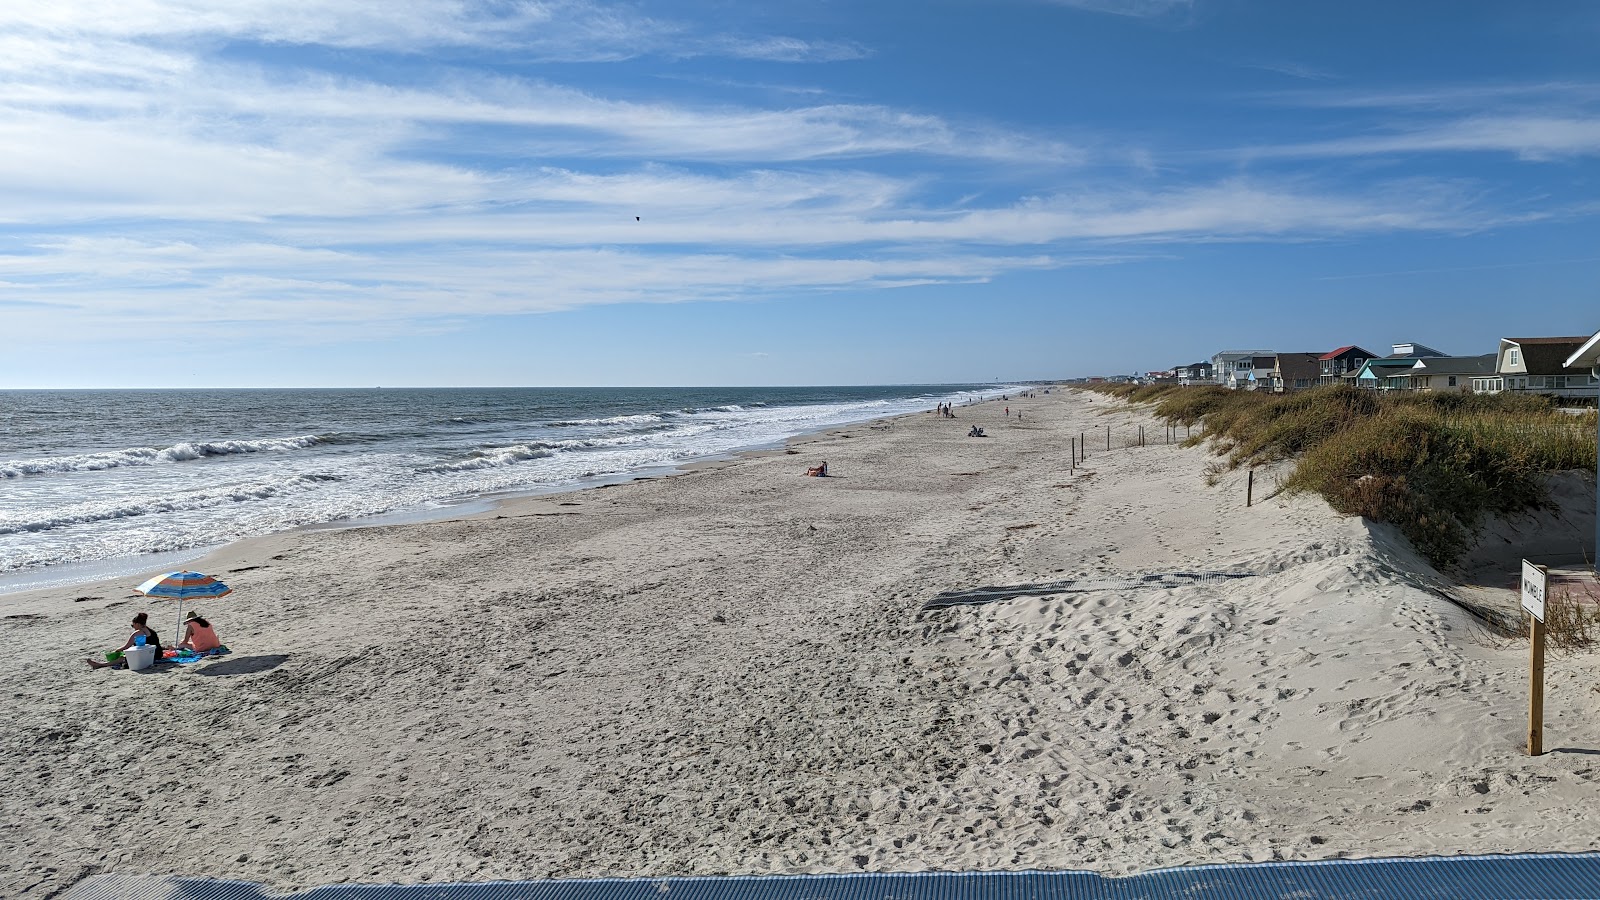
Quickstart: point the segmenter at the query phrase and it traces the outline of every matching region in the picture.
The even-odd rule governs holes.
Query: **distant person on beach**
[[[192,610],[186,619],[184,634],[177,648],[203,652],[219,648],[221,643],[209,621]]]
[[[108,667],[119,668],[127,665],[127,661],[121,654],[128,649],[138,645],[140,636],[144,636],[144,645],[155,647],[155,659],[162,659],[162,649],[158,634],[147,625],[148,614],[142,611],[134,616],[131,623],[132,631],[123,645],[107,655],[115,654],[115,658],[99,661],[92,659],[85,659],[90,668],[98,669]]]
[[[820,465],[813,467],[807,469],[805,475],[811,477],[828,477],[828,465],[825,460]]]

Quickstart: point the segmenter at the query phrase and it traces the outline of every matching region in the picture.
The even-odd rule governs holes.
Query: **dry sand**
[[[999,868],[1130,870],[1189,863],[1446,853],[1594,849],[1600,840],[1600,672],[1587,654],[1550,661],[1546,756],[1524,757],[1527,645],[1494,638],[1433,590],[1445,584],[1386,530],[1335,515],[1317,498],[1271,498],[1246,509],[1242,472],[1207,487],[1204,450],[1160,445],[1161,425],[1117,404],[1060,393],[1008,405],[1027,411],[1022,423],[1001,414],[1005,402],[826,432],[770,452],[661,479],[513,503],[462,521],[283,535],[236,545],[198,565],[232,583],[235,595],[203,606],[235,653],[203,665],[149,674],[88,670],[81,658],[121,642],[130,613],[148,607],[167,636],[174,608],[128,596],[133,580],[0,598],[0,680],[8,700],[0,754],[0,897],[49,897],[94,872],[208,875],[294,888],[338,881],[399,882],[577,876]],[[1121,588],[927,612],[920,605],[942,589],[1196,569],[1253,571],[1258,577],[1171,589]],[[1068,472],[1068,437],[1112,423],[1121,438],[1142,422],[1155,446],[1106,452],[1100,442],[1077,474]],[[798,476],[825,458],[836,478]]]

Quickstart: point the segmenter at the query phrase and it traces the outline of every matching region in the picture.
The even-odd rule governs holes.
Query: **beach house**
[[[1269,377],[1273,364],[1274,351],[1256,350],[1254,351],[1220,351],[1211,358],[1215,383],[1234,389],[1249,388],[1256,382],[1256,372]],[[1264,368],[1258,369],[1257,361],[1264,362]]]
[[[1449,392],[1472,392],[1472,385],[1475,378],[1493,374],[1498,355],[1491,353],[1476,356],[1458,357],[1429,357],[1418,359],[1407,371],[1390,376],[1388,380],[1390,389]]]
[[[1473,391],[1479,393],[1513,392],[1545,394],[1567,401],[1594,401],[1600,394],[1600,378],[1577,356],[1593,339],[1585,336],[1561,337],[1501,338],[1494,371],[1473,379]],[[1568,366],[1568,359],[1578,359],[1575,364]]]
[[[1313,352],[1276,353],[1274,368],[1272,375],[1272,391],[1282,393],[1307,389],[1318,385],[1320,378],[1321,354]]]
[[[1388,356],[1376,359],[1370,359],[1357,370],[1354,381],[1357,386],[1368,389],[1382,390],[1411,389],[1411,371],[1420,360],[1434,358],[1446,358],[1446,354],[1426,345],[1415,342],[1400,342],[1392,345],[1392,353]]]
[[[1210,362],[1199,362],[1174,367],[1174,372],[1180,385],[1214,384],[1214,368]]]
[[[1319,370],[1318,383],[1323,385],[1339,383],[1347,376],[1353,378],[1355,374],[1366,362],[1378,355],[1355,345],[1348,345],[1323,354],[1318,358]]]

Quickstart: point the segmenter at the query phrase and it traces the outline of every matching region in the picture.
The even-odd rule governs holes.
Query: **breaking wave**
[[[98,471],[130,466],[145,466],[166,463],[191,461],[209,457],[266,452],[280,452],[304,449],[324,443],[325,439],[317,434],[289,438],[252,440],[229,440],[210,442],[183,442],[164,448],[137,448],[61,457],[0,462],[0,477],[7,478],[75,472]]]

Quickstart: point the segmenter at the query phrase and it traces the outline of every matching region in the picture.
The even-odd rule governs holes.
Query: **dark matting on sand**
[[[585,879],[449,884],[379,885],[335,885],[279,895],[247,882],[107,875],[89,877],[75,886],[64,900],[269,900],[288,896],[296,900],[668,900],[882,900],[1222,900],[1587,900],[1600,897],[1600,854],[1541,854],[1220,865],[1164,869],[1118,879],[1082,871],[753,876],[635,879]]]
[[[941,592],[923,605],[925,611],[955,606],[976,605],[1013,599],[1018,597],[1142,588],[1151,589],[1166,589],[1234,579],[1255,577],[1255,573],[1231,571],[1214,572],[1179,572],[1147,574],[1116,578],[1085,580],[1067,580],[1045,583],[1008,586],[988,586],[971,589]]]

